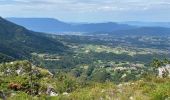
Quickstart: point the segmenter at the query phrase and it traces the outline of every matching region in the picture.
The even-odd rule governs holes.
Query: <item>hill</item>
[[[83,32],[110,32],[120,30],[124,30],[136,28],[131,26],[130,26],[126,24],[120,24],[113,22],[108,22],[106,23],[93,23],[83,24],[75,25],[76,30],[74,31]]]
[[[75,23],[77,24],[72,23],[68,23],[60,21],[56,19],[50,18],[6,18],[9,20],[15,23],[23,26],[31,30],[41,32],[53,33],[62,32],[111,32],[117,30],[121,30],[130,29],[134,28],[134,27],[124,24],[120,24],[111,22],[105,23]]]
[[[31,30],[39,32],[46,32],[50,33],[53,32],[58,32],[69,31],[71,26],[70,24],[60,21],[56,19],[50,18],[8,18],[6,19],[17,24],[25,27]]]
[[[71,32],[79,32],[91,34],[99,34],[108,33],[116,35],[163,35],[169,35],[170,31],[170,28],[168,28],[169,23],[151,23],[147,22],[150,24],[145,23],[141,24],[143,23],[131,22],[117,23],[113,22],[99,23],[68,23],[60,21],[56,19],[50,18],[6,18],[9,20],[15,23],[23,26],[31,30],[40,32],[55,33],[61,33],[70,32],[71,35]]]
[[[48,38],[39,33],[28,30],[25,28],[21,26],[17,25],[2,18],[0,18],[0,53],[9,57],[14,58],[28,58],[30,57],[30,53],[35,52],[40,52],[38,53],[45,52],[49,52],[47,53],[53,52],[58,53],[64,51],[64,50],[66,47],[61,43],[55,40],[53,40],[50,38]]]
[[[126,24],[135,26],[144,27],[165,27],[170,28],[170,22],[148,22],[134,21],[128,21],[126,22],[120,22],[120,24]]]

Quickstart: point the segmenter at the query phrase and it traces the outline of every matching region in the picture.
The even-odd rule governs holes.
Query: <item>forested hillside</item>
[[[6,20],[2,18],[0,18],[0,50],[1,54],[6,55],[11,58],[23,58],[25,59],[30,57],[30,53],[34,52],[38,52],[40,53],[44,52],[53,53],[51,52],[56,53],[63,52],[66,48],[63,44],[57,41],[55,41],[49,38],[43,36],[39,33],[28,30],[25,28],[21,26],[19,26]]]

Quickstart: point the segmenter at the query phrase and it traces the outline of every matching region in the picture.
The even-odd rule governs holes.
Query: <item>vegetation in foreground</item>
[[[150,68],[150,69],[154,69],[153,71],[147,72],[139,79],[135,81],[121,82],[117,84],[115,84],[109,80],[104,82],[86,81],[88,80],[83,79],[83,77],[79,78],[76,78],[73,74],[69,73],[63,73],[59,72],[55,73],[52,73],[45,69],[32,65],[30,62],[26,61],[17,61],[9,63],[2,63],[0,66],[0,90],[1,98],[5,98],[9,100],[40,100],[38,99],[45,100],[97,100],[101,99],[106,100],[112,100],[116,99],[121,100],[144,100],[142,99],[151,100],[166,100],[170,99],[170,78],[168,78],[168,75],[162,78],[158,77],[156,71],[154,75],[154,71],[158,69],[156,68],[163,64],[162,61],[156,60],[151,64],[157,67]],[[166,64],[169,63],[168,61]],[[105,74],[102,75],[105,76]]]

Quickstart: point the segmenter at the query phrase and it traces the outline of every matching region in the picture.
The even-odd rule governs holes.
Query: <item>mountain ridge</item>
[[[71,34],[69,35],[74,35],[70,33],[78,32],[82,33],[83,34],[93,35],[93,34],[97,35],[98,34],[103,34],[107,33],[110,35],[124,35],[162,35],[160,36],[166,35],[170,35],[170,28],[166,27],[159,26],[152,24],[154,25],[147,25],[146,23],[143,25],[130,24],[125,22],[124,23],[114,22],[96,23],[69,23],[65,22],[52,18],[6,18],[9,20],[20,25],[22,25],[30,29],[31,30],[42,32],[57,34],[64,33],[69,33]]]
[[[153,22],[139,21],[127,21],[125,22],[118,22],[121,24],[126,24],[134,26],[143,27],[163,27],[170,28],[170,22]]]
[[[77,24],[63,22],[53,18],[7,18],[7,20],[9,20],[13,22],[26,27],[31,30],[42,32],[52,33],[63,32],[111,32],[117,30],[131,29],[135,27],[130,26],[126,24],[119,24],[114,22],[98,23],[75,23]]]
[[[13,23],[6,20],[1,17],[0,20],[0,43],[1,47],[0,48],[0,52],[5,55],[7,55],[13,58],[27,58],[31,56],[30,53],[35,52],[53,52],[57,53],[59,52],[63,52],[66,47],[61,43],[57,41],[50,38],[48,38],[42,35],[41,33],[28,30],[27,29],[23,27]]]

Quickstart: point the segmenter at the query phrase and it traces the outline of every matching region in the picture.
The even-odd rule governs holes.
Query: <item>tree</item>
[[[92,80],[99,82],[104,82],[108,79],[110,79],[110,74],[105,70],[107,69],[98,69],[100,70],[96,70],[92,75]]]
[[[160,67],[163,66],[163,62],[157,59],[153,59],[152,63],[151,64],[151,65],[154,69],[155,70]]]

